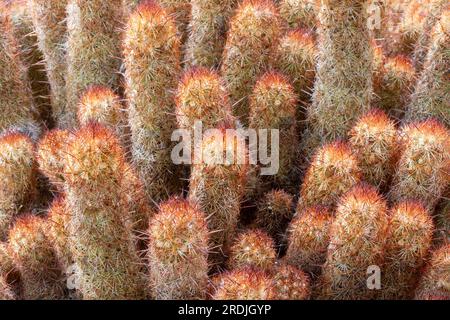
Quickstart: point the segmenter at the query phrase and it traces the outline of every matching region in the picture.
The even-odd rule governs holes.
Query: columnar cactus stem
[[[224,46],[229,19],[238,1],[236,0],[192,0],[191,18],[189,26],[189,37],[186,46],[186,54],[185,56],[186,64],[192,66],[201,66],[209,68],[214,68],[218,67],[221,59]]]
[[[288,189],[293,187],[293,180],[298,176],[297,163],[299,157],[298,152],[298,142],[296,126],[296,113],[297,99],[293,87],[285,77],[278,73],[270,72],[262,76],[257,82],[249,100],[250,102],[249,127],[256,130],[262,130],[267,129],[279,131],[279,144],[277,145],[272,141],[267,147],[268,154],[279,152],[278,172],[273,175],[259,178],[261,184],[263,189],[267,185],[271,187]]]
[[[215,128],[219,126],[234,126],[233,121],[231,105],[229,101],[228,92],[219,75],[215,72],[202,67],[195,67],[186,72],[179,83],[176,96],[176,115],[179,128],[193,130],[196,122],[201,121],[204,129]]]
[[[450,56],[448,53],[450,49],[450,39],[449,35],[450,29],[450,10],[445,10],[442,15],[441,19],[437,22],[432,32],[430,47],[423,66],[423,70],[417,83],[405,116],[405,120],[407,123],[424,120],[428,118],[436,118],[441,120],[446,126],[450,128],[450,108],[449,104],[450,98],[450,93],[448,82],[448,66],[450,63]]]
[[[317,50],[314,38],[311,34],[301,29],[297,29],[288,32],[280,41],[278,51],[277,68],[291,80],[300,102],[304,108],[310,105],[311,96],[316,72],[316,60]],[[297,120],[303,120],[304,116],[304,110],[297,110]]]
[[[125,175],[126,164],[123,151],[118,140],[111,131],[97,124],[91,124],[79,130],[69,144],[67,148],[67,155],[65,159],[65,180],[66,202],[67,209],[71,214],[69,226],[69,245],[75,262],[80,272],[79,277],[79,289],[84,299],[140,299],[144,297],[144,283],[139,259],[135,244],[132,228],[133,221],[130,212],[130,206],[125,196],[127,189]]]
[[[273,279],[264,272],[247,269],[224,273],[218,277],[215,291],[212,297],[215,300],[274,300],[276,297],[276,293],[274,287]]]
[[[321,206],[334,207],[340,197],[362,180],[362,172],[358,164],[358,161],[350,147],[346,143],[340,142],[336,142],[324,146],[317,151],[307,172],[301,188],[298,209],[302,210],[312,206]]]
[[[192,5],[190,0],[159,0],[158,2],[174,20],[178,31],[177,34],[180,39],[181,43],[185,43],[188,35],[187,31],[189,22],[191,18],[191,5]]]
[[[264,230],[276,240],[281,243],[282,237],[286,228],[294,213],[293,196],[281,190],[274,190],[265,194],[262,199],[258,203],[257,208],[256,225],[260,228]]]
[[[65,79],[67,67],[66,62],[66,52],[64,44],[67,38],[66,15],[66,9],[68,0],[57,1],[47,0],[30,0],[28,4],[29,9],[37,39],[38,46],[43,54],[44,61],[50,87],[50,97],[52,108],[53,117],[59,127],[66,127],[65,121],[69,120],[64,114],[64,110],[66,102]]]
[[[326,142],[330,142],[340,138],[346,138],[349,130],[360,116],[369,110],[372,93],[372,77],[373,49],[370,44],[371,36],[367,21],[368,15],[367,6],[370,0],[323,0],[321,4],[319,16],[320,23],[319,30],[317,76],[313,96],[313,104],[307,111],[307,130],[303,145],[307,159],[313,153],[315,148]]]
[[[120,30],[122,26],[125,11],[122,0],[105,1],[101,0],[69,0],[67,8],[67,27],[68,31],[67,54],[67,60],[68,66],[66,83],[67,93],[67,105],[63,116],[68,120],[62,120],[66,127],[71,128],[76,126],[76,109],[82,92],[93,84],[104,85],[116,89],[120,79],[119,71],[121,63],[120,59],[121,55],[120,45],[122,38]]]
[[[205,299],[208,282],[208,247],[209,233],[206,218],[203,213],[187,201],[174,198],[160,205],[159,213],[155,215],[150,222],[149,233],[150,240],[149,242],[148,257],[150,273],[150,284],[156,300],[189,299]]]
[[[71,216],[66,207],[66,201],[64,196],[58,196],[52,203],[48,211],[48,218],[47,224],[48,226],[46,235],[51,242],[55,250],[59,265],[64,273],[74,263],[69,246],[69,232],[68,227],[70,222]]]
[[[369,267],[376,266],[381,268],[383,261],[383,250],[385,243],[388,224],[387,204],[377,192],[375,188],[362,185],[354,188],[342,198],[336,212],[336,217],[331,226],[331,239],[327,254],[327,259],[323,269],[321,280],[322,289],[319,298],[334,299],[354,299],[363,300],[372,298],[375,290],[370,290],[367,285],[367,274]]]
[[[230,255],[228,263],[230,269],[240,269],[249,268],[266,271],[270,272],[274,267],[276,259],[275,245],[272,238],[260,230],[252,230],[240,234],[235,241],[230,250]]]
[[[276,59],[276,51],[282,31],[281,20],[275,6],[271,0],[245,0],[238,7],[233,17],[230,22],[230,26],[224,52],[221,70],[224,77],[229,87],[232,101],[234,105],[234,113],[244,125],[248,124],[249,107],[247,98],[258,78],[264,73],[273,67]]]
[[[288,228],[288,247],[285,260],[288,264],[315,275],[319,275],[321,266],[325,263],[326,254],[330,239],[329,231],[333,218],[332,214],[326,209],[322,207],[313,207],[299,212],[291,223]]]
[[[7,15],[7,11],[3,4],[0,4],[0,106],[0,133],[10,129],[16,129],[25,131],[35,138],[39,137],[39,127],[35,119],[37,114],[32,97],[31,89],[28,80],[25,67],[20,58],[20,50],[19,45],[13,35],[13,27],[10,19]]]
[[[145,186],[147,197],[155,203],[165,200],[172,194],[181,192],[181,188],[177,170],[171,159],[171,136],[176,124],[173,92],[176,87],[180,70],[180,43],[174,22],[167,12],[154,2],[145,2],[140,4],[131,16],[127,24],[124,47],[126,87],[127,96],[129,101],[129,122],[131,130],[131,145],[133,161]]]
[[[432,211],[438,203],[447,188],[450,184],[449,174],[450,166],[450,132],[443,125],[436,121],[432,120],[428,120],[423,122],[413,123],[404,127],[401,132],[400,151],[400,156],[395,173],[390,193],[391,201],[398,202],[410,199],[415,199],[420,201]]]
[[[198,161],[193,166],[190,181],[190,187],[189,196],[190,200],[197,204],[201,210],[205,213],[208,218],[208,225],[209,229],[212,233],[210,239],[211,247],[210,261],[213,268],[225,261],[223,255],[228,249],[235,236],[246,179],[248,171],[248,167],[247,152],[244,139],[240,136],[236,136],[231,139],[226,137],[226,130],[222,128],[217,136],[213,134],[204,136],[200,150],[203,157],[203,161]],[[226,154],[234,155],[233,159],[223,159]]]
[[[300,270],[295,267],[286,264],[282,264],[276,267],[274,274],[274,290],[276,293],[276,300],[310,300],[311,291],[310,280],[307,274]]]
[[[433,252],[431,259],[425,271],[416,291],[415,299],[420,300],[450,300],[449,278],[448,271],[450,268],[450,245],[447,244]]]
[[[112,91],[111,89],[104,86],[94,85],[85,91],[80,100],[77,114],[80,125],[85,125],[93,121],[112,129],[120,140],[125,144],[125,131],[127,123],[126,114],[119,96]]]
[[[2,182],[0,186],[0,239],[4,240],[7,234],[8,229],[16,216],[27,209],[28,205],[34,197],[36,192],[36,167],[34,159],[34,147],[30,139],[26,135],[15,133],[8,133],[0,138],[0,179]]]
[[[315,0],[279,0],[279,9],[281,17],[286,20],[290,28],[302,28],[315,29],[317,24],[317,20],[318,8]]]
[[[38,143],[36,155],[37,162],[41,171],[49,180],[53,187],[55,187],[57,192],[61,192],[63,190],[64,174],[64,158],[67,152],[66,147],[71,138],[71,133],[67,130],[54,129],[46,133]]]
[[[383,286],[380,294],[383,299],[391,300],[406,299],[411,299],[414,293],[413,290],[417,282],[419,273],[427,257],[431,245],[433,234],[433,221],[431,216],[424,206],[417,202],[402,202],[396,206],[391,210],[388,235],[385,250],[385,265],[383,269]]]
[[[20,272],[23,286],[23,296],[25,300],[39,300],[44,299],[48,300],[61,299],[65,298],[64,285],[61,272],[58,266],[56,255],[51,242],[46,236],[46,231],[47,225],[44,219],[30,215],[28,215],[17,220],[14,226],[9,233],[9,247],[15,264],[18,268]]]
[[[402,55],[399,55],[391,58],[387,58],[382,70],[380,79],[380,83],[374,86],[374,90],[376,97],[373,103],[395,118],[400,119],[402,118],[407,105],[408,99],[412,91],[415,80],[416,79],[414,67],[410,59]]]
[[[378,187],[382,190],[387,187],[394,170],[396,157],[398,153],[397,132],[394,122],[390,120],[386,114],[380,110],[374,109],[360,119],[353,128],[350,133],[350,145],[356,156],[363,174],[365,181],[373,185]]]

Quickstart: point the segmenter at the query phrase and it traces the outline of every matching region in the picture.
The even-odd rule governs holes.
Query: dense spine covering
[[[356,157],[351,149],[346,143],[340,142],[335,142],[324,146],[318,150],[313,158],[301,187],[298,208],[300,210],[317,205],[330,207],[334,207],[340,197],[362,180],[362,173]]]
[[[20,272],[23,289],[23,298],[26,300],[47,300],[62,299],[65,297],[64,284],[52,244],[46,236],[47,223],[44,219],[30,215],[27,215],[17,220],[14,226],[9,233],[9,240],[8,244],[14,262]]]
[[[119,139],[125,143],[126,126],[127,124],[126,114],[120,98],[113,90],[104,86],[94,85],[87,89],[81,97],[78,107],[78,121],[82,127],[90,122],[96,122],[113,130]]]
[[[277,297],[274,288],[273,278],[262,271],[247,269],[243,270],[237,270],[225,273],[219,276],[217,280],[216,289],[212,297],[215,300],[273,300]]]
[[[201,66],[209,68],[214,68],[218,67],[220,63],[225,42],[229,19],[237,3],[237,0],[191,0],[191,19],[189,25],[189,37],[186,46],[185,60],[187,65],[194,66]]]
[[[171,135],[176,126],[175,112],[173,92],[176,88],[180,70],[180,43],[174,21],[163,8],[153,2],[144,2],[131,14],[125,32],[124,49],[126,89],[129,106],[129,123],[131,131],[131,146],[133,161],[144,184],[147,198],[156,203],[167,199],[170,195],[181,191],[180,183],[176,168],[171,159]]]
[[[291,80],[302,107],[306,108],[310,103],[316,70],[316,60],[317,50],[314,37],[311,33],[301,29],[292,30],[282,37],[278,49],[276,67]],[[304,118],[303,110],[297,110],[297,119],[300,120]]]
[[[276,267],[274,273],[273,279],[274,285],[274,290],[276,294],[276,300],[309,300],[311,295],[311,286],[309,277],[306,273],[301,270],[289,265],[283,263]]]
[[[238,135],[231,137],[227,136],[225,129],[221,129],[217,134],[205,135],[199,151],[203,157],[202,161],[196,162],[192,167],[189,195],[190,200],[197,204],[208,218],[208,227],[212,233],[210,237],[211,248],[210,261],[213,268],[225,261],[223,255],[229,247],[235,236],[248,170],[248,155],[244,139]],[[231,159],[223,155],[233,155]]]
[[[98,0],[69,0],[67,8],[67,28],[68,32],[67,51],[67,76],[66,80],[67,96],[67,104],[64,113],[64,121],[65,127],[70,128],[76,127],[76,109],[81,95],[89,86],[94,84],[103,85],[114,88],[118,86],[120,79],[119,71],[121,63],[120,59],[121,55],[120,45],[122,38],[120,30],[122,26],[125,11],[122,0],[112,0],[108,1]]]
[[[443,125],[436,121],[432,120],[427,120],[423,122],[413,123],[404,127],[400,135],[400,156],[394,176],[390,193],[391,201],[398,202],[410,199],[415,199],[420,201],[432,211],[438,203],[447,188],[450,184],[449,174],[450,166],[450,133]]]
[[[13,35],[13,27],[11,21],[3,4],[0,4],[0,106],[0,133],[10,129],[15,129],[25,131],[35,138],[39,135],[39,128],[35,119],[37,114],[34,103],[32,98],[32,94],[25,67],[20,57],[20,50],[19,45]]]
[[[297,99],[293,87],[283,75],[273,72],[265,73],[257,82],[249,99],[250,110],[249,117],[249,128],[257,130],[278,130],[279,136],[279,143],[277,144],[273,141],[267,145],[267,154],[272,154],[277,152],[279,156],[278,166],[278,170],[275,175],[258,177],[262,186],[263,190],[267,184],[269,190],[272,188],[283,188],[287,189],[292,188],[293,181],[298,174],[296,165],[299,157],[298,152],[298,142],[296,126],[296,115]]]
[[[165,10],[169,16],[171,16],[175,23],[177,28],[177,33],[181,43],[185,43],[187,36],[187,31],[189,22],[191,18],[191,0],[159,0],[158,2]]]
[[[150,237],[148,255],[150,278],[150,284],[154,297],[158,300],[189,299],[205,299],[208,282],[208,248],[209,232],[205,215],[186,200],[174,198],[160,205],[159,211],[150,222],[149,233]]]
[[[320,269],[325,262],[326,254],[330,239],[329,231],[333,220],[333,216],[326,208],[320,207],[314,207],[300,211],[288,227],[288,247],[285,259],[288,264],[315,275],[320,274]]]
[[[353,128],[350,133],[349,143],[358,160],[365,181],[384,190],[386,188],[394,171],[395,163],[395,158],[398,152],[397,130],[393,121],[382,111],[374,109],[360,119]]]
[[[448,271],[450,268],[450,245],[447,244],[433,252],[432,256],[425,270],[416,292],[415,299],[420,300],[450,300],[449,276]]]
[[[16,298],[14,293],[11,287],[10,286],[7,282],[4,276],[0,275],[0,301],[3,300],[15,300]]]
[[[58,126],[63,128],[67,126],[68,119],[65,114],[66,94],[65,79],[67,67],[66,62],[66,51],[64,45],[67,37],[66,16],[66,8],[68,0],[55,1],[51,0],[29,0],[28,5],[34,28],[34,31],[37,37],[37,44],[43,55],[46,72],[50,88],[50,98],[52,109],[52,114]]]
[[[440,119],[447,127],[450,127],[450,88],[448,78],[448,67],[450,63],[450,40],[449,36],[450,24],[450,9],[443,12],[441,19],[436,24],[432,32],[430,47],[424,63],[422,72],[417,83],[411,98],[411,102],[408,107],[405,118],[405,122],[421,121],[430,118]]]
[[[382,69],[382,73],[380,79],[380,83],[374,86],[374,92],[376,96],[373,103],[395,118],[401,119],[406,108],[408,99],[413,89],[416,78],[416,72],[411,60],[405,56],[399,55],[391,58],[387,58]]]
[[[65,180],[66,206],[71,215],[69,225],[69,246],[79,272],[78,276],[79,280],[78,288],[84,299],[99,299],[103,300],[116,299],[140,299],[144,297],[144,283],[139,259],[132,230],[132,219],[130,211],[130,206],[126,199],[125,173],[126,165],[123,151],[118,140],[111,131],[97,124],[90,124],[76,132],[74,137],[68,145],[65,160]]]
[[[53,245],[59,265],[63,272],[66,272],[70,266],[74,263],[69,246],[69,232],[68,227],[70,222],[71,216],[70,212],[66,209],[66,201],[64,196],[58,196],[52,203],[47,214],[47,223],[48,227],[46,231],[46,235]]]
[[[377,192],[375,188],[363,185],[358,185],[342,197],[336,212],[336,217],[331,226],[330,235],[330,244],[328,248],[326,263],[323,268],[323,273],[321,279],[321,287],[320,298],[331,299],[355,299],[359,300],[372,299],[375,290],[370,290],[367,284],[368,272],[370,266],[382,266],[383,260],[383,249],[385,244],[388,222],[387,205],[385,201]]]
[[[26,210],[29,204],[35,196],[36,188],[36,165],[34,159],[34,147],[32,142],[27,136],[17,133],[7,133],[0,138],[0,180],[2,181],[0,185],[0,239],[4,240],[7,235],[8,229],[16,216],[20,213]]]
[[[385,250],[385,262],[383,270],[383,285],[381,293],[381,298],[389,300],[410,299],[415,295],[413,291],[417,282],[419,273],[426,260],[431,245],[433,234],[433,221],[431,216],[424,206],[416,202],[402,202],[391,209],[389,225]]]
[[[330,142],[340,138],[346,138],[349,130],[354,124],[357,119],[369,109],[372,93],[372,77],[373,49],[370,43],[371,36],[367,21],[368,14],[367,6],[370,1],[354,0],[323,0],[321,4],[319,16],[319,33],[317,73],[312,105],[307,111],[307,127],[302,145],[308,159],[313,153],[315,148],[326,142]]]
[[[197,121],[201,121],[203,129],[208,129],[220,126],[234,126],[233,121],[231,105],[229,99],[228,92],[223,82],[217,73],[202,67],[194,67],[186,72],[179,83],[176,95],[176,112],[178,127],[182,129],[194,130]]]
[[[64,179],[64,158],[67,152],[66,147],[71,138],[71,134],[68,130],[54,129],[45,134],[39,142],[37,146],[36,159],[40,170],[49,180],[53,187],[55,187],[56,191],[62,191]]]
[[[247,126],[249,113],[248,96],[250,95],[254,85],[259,77],[274,66],[276,58],[276,50],[281,36],[282,30],[281,20],[275,6],[271,0],[245,0],[237,8],[233,17],[230,22],[230,26],[224,51],[221,69],[222,74],[229,87],[231,99],[234,106],[234,113],[243,124]]]
[[[272,190],[264,195],[257,204],[256,225],[260,228],[264,230],[277,241],[281,242],[285,230],[289,222],[292,218],[294,212],[293,196],[281,190]]]
[[[275,245],[273,239],[262,231],[260,230],[250,230],[239,235],[230,249],[230,254],[228,264],[231,269],[240,269],[249,268],[267,271],[271,271],[275,265],[276,257]]]
[[[279,9],[281,17],[286,20],[290,28],[302,28],[315,29],[317,22],[317,13],[318,8],[315,0],[279,0]]]

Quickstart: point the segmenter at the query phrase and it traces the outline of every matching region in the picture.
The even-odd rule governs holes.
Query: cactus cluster
[[[19,0],[0,3],[0,300],[74,299],[95,300],[279,299],[284,300],[331,299],[449,300],[450,168],[450,128],[448,36],[449,1],[361,0]],[[275,172],[264,175],[268,157]]]

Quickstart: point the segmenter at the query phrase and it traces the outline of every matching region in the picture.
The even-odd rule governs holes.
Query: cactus
[[[391,58],[387,58],[382,70],[380,83],[374,87],[376,98],[373,103],[379,106],[383,110],[395,118],[401,119],[406,108],[407,102],[412,90],[415,80],[415,70],[410,59],[402,55],[399,55]]]
[[[441,19],[437,23],[432,32],[430,47],[423,66],[423,70],[417,83],[405,116],[405,122],[410,123],[414,121],[421,121],[433,117],[441,120],[446,126],[450,128],[450,110],[449,103],[450,99],[448,79],[448,66],[450,63],[449,50],[450,9],[443,12]]]
[[[68,227],[69,233],[69,245],[75,262],[80,271],[79,278],[79,289],[84,299],[139,299],[144,297],[143,278],[141,272],[140,261],[135,246],[135,241],[132,231],[132,219],[130,212],[130,206],[125,197],[127,186],[124,185],[126,164],[124,157],[124,152],[117,139],[110,130],[97,124],[91,124],[77,131],[67,147],[67,155],[64,160],[65,166],[65,176],[66,206],[71,215]]]
[[[219,66],[224,46],[229,20],[237,3],[237,0],[191,0],[191,19],[189,25],[189,37],[186,46],[185,60],[187,65],[194,66],[201,66],[209,68],[215,68]]]
[[[36,108],[36,116],[42,120],[48,125],[52,124],[50,93],[50,88],[47,75],[43,66],[43,53],[37,45],[38,40],[33,25],[32,18],[32,14],[27,4],[28,0],[16,0],[11,3],[9,7],[9,13],[13,27],[13,34],[20,48],[19,56],[26,69],[26,77],[30,85],[33,102]]]
[[[166,11],[153,2],[141,3],[130,17],[125,32],[124,52],[126,73],[126,89],[129,102],[129,122],[131,130],[131,145],[133,161],[144,184],[147,197],[156,203],[167,199],[170,195],[181,191],[180,181],[177,175],[177,169],[170,158],[171,148],[171,135],[176,126],[176,120],[174,114],[173,91],[176,87],[178,75],[180,71],[180,43],[176,33],[175,24]]]
[[[217,280],[216,290],[212,296],[213,300],[273,300],[276,298],[276,294],[272,277],[266,275],[263,271],[259,271],[247,269],[223,273]]]
[[[58,267],[56,256],[52,244],[46,236],[46,231],[47,225],[44,219],[30,215],[18,219],[13,227],[9,232],[9,247],[14,263],[20,272],[23,286],[23,298],[26,300],[44,300],[62,299],[65,297],[64,286],[60,270]]]
[[[282,265],[277,266],[274,276],[273,283],[274,281],[274,290],[276,293],[276,300],[309,300],[311,295],[310,280],[307,274],[300,270],[294,267],[284,264],[280,264]]]
[[[120,30],[122,26],[125,10],[122,0],[105,1],[101,0],[69,0],[67,8],[67,28],[68,32],[67,51],[67,76],[66,80],[67,96],[67,105],[64,111],[65,127],[70,128],[76,127],[76,109],[81,95],[90,85],[97,84],[115,88],[119,83],[120,78],[119,71],[121,63],[120,58],[120,44],[122,37]]]
[[[180,41],[184,44],[186,40],[188,35],[187,31],[189,22],[191,18],[191,7],[192,5],[190,0],[159,0],[158,2],[165,10],[174,20],[176,24],[178,37],[179,37]]]
[[[78,107],[78,121],[82,126],[92,121],[98,122],[98,123],[110,128],[113,129],[118,138],[125,144],[125,138],[127,121],[125,112],[120,99],[119,96],[110,89],[106,87],[97,85],[93,85],[85,91],[85,92],[81,97]]]
[[[408,4],[404,5],[405,9],[403,14],[402,19],[399,24],[399,33],[398,38],[399,36],[398,49],[397,47],[398,52],[403,54],[408,55],[412,54],[421,34],[425,31],[424,26],[425,28],[426,17],[428,16],[431,0],[427,0],[425,1],[413,1]]]
[[[50,88],[50,98],[53,117],[60,128],[66,127],[66,123],[69,119],[65,118],[65,113],[66,93],[65,89],[66,59],[66,54],[64,44],[67,37],[67,28],[65,24],[67,0],[58,1],[46,0],[32,0],[28,2],[28,6],[37,39],[37,44],[43,55],[46,72]]]
[[[49,180],[52,186],[56,188],[55,192],[61,192],[63,188],[64,176],[64,158],[67,152],[66,147],[71,138],[71,133],[67,130],[54,129],[46,133],[38,143],[36,155],[37,162],[41,171]]]
[[[15,300],[16,298],[14,293],[4,277],[2,276],[0,276],[0,301],[3,300]]]
[[[327,257],[320,283],[322,287],[319,298],[334,299],[356,299],[360,300],[371,299],[374,294],[374,290],[370,290],[367,285],[367,277],[368,268],[372,266],[382,266],[383,260],[383,249],[385,244],[388,222],[387,205],[385,201],[377,192],[375,188],[365,185],[358,185],[342,197],[336,211],[336,217],[331,226],[330,235],[330,244],[328,248]]]
[[[423,274],[422,278],[416,291],[415,300],[450,300],[449,277],[448,271],[450,267],[450,245],[447,244],[433,252],[431,259]]]
[[[286,78],[279,73],[269,72],[262,76],[257,82],[252,94],[249,99],[250,103],[249,128],[260,130],[268,129],[273,130],[278,130],[280,143],[276,145],[273,140],[267,147],[268,154],[279,152],[278,172],[273,176],[260,177],[260,184],[267,185],[277,188],[292,188],[293,181],[298,175],[296,163],[298,159],[298,143],[296,127],[296,107],[297,99],[292,86]]]
[[[214,128],[218,126],[233,126],[233,120],[231,106],[229,101],[228,92],[223,82],[216,72],[207,69],[202,67],[197,67],[191,69],[185,73],[180,82],[177,90],[176,99],[176,115],[179,128],[193,130],[196,122],[201,121],[204,129]]]
[[[293,196],[281,190],[272,190],[264,195],[262,199],[258,202],[257,206],[256,225],[260,228],[264,230],[278,242],[282,242],[282,237],[287,226],[293,215]]]
[[[288,247],[285,258],[287,263],[316,276],[320,273],[320,268],[325,262],[326,254],[330,239],[330,235],[329,231],[334,218],[329,211],[323,207],[312,207],[302,211],[298,211],[297,215],[288,227]]]
[[[242,269],[249,268],[267,271],[271,271],[274,266],[276,259],[275,245],[272,238],[260,230],[250,230],[239,235],[236,239],[230,250],[230,255],[228,263],[230,269]]]
[[[300,191],[300,197],[298,207],[300,211],[308,207],[319,205],[333,208],[340,197],[354,186],[362,180],[362,174],[357,159],[348,145],[342,142],[335,142],[324,146],[317,151],[307,172]]]
[[[385,251],[385,265],[383,269],[383,285],[381,293],[382,298],[388,300],[411,299],[414,293],[413,291],[418,279],[418,274],[425,262],[431,245],[433,234],[433,221],[430,214],[423,205],[417,202],[402,202],[391,209],[389,227]]]
[[[369,110],[372,92],[373,49],[370,44],[370,32],[367,22],[368,13],[367,6],[370,1],[352,0],[326,0],[321,2],[319,17],[319,31],[317,75],[313,96],[312,106],[307,110],[307,127],[302,145],[307,159],[311,156],[315,148],[324,143],[346,138],[349,130],[360,116]]]
[[[248,168],[247,152],[243,138],[237,135],[231,139],[226,136],[226,129],[221,129],[217,134],[205,135],[202,145],[199,150],[204,159],[198,162],[193,165],[191,174],[189,196],[190,200],[197,204],[201,210],[205,213],[208,218],[208,225],[209,229],[212,233],[210,239],[211,247],[210,262],[214,268],[223,262],[223,253],[226,252],[231,243],[234,238],[240,212],[240,206],[246,183]],[[225,154],[234,155],[233,159],[221,159]]]
[[[300,28],[315,29],[317,22],[317,13],[318,8],[315,0],[279,0],[279,9],[281,17],[286,20],[290,28]]]
[[[156,300],[191,299],[205,299],[208,280],[208,246],[209,232],[207,226],[206,218],[202,212],[185,200],[174,198],[160,205],[159,213],[151,220],[149,229],[150,243],[148,251],[148,257],[150,273],[150,284]]]
[[[66,200],[64,196],[58,196],[52,203],[48,211],[47,226],[46,235],[51,243],[53,245],[60,268],[65,272],[74,263],[69,246],[69,232],[68,227],[70,222],[71,216],[66,207]]]
[[[0,239],[4,240],[7,234],[8,229],[16,216],[20,213],[28,209],[29,204],[31,203],[36,193],[36,166],[34,160],[34,147],[31,141],[27,136],[17,133],[7,133],[0,138],[0,178],[2,182],[0,189]]]
[[[390,193],[390,197],[393,202],[398,202],[410,199],[415,199],[425,204],[430,211],[434,210],[444,192],[450,184],[448,173],[450,164],[450,137],[449,132],[443,125],[436,121],[432,120],[427,120],[423,122],[413,123],[404,127],[401,133],[400,150],[400,156],[395,173]]]
[[[360,119],[353,128],[350,133],[349,143],[357,158],[364,177],[365,181],[373,185],[378,187],[382,190],[387,187],[394,170],[395,164],[395,158],[398,154],[397,133],[395,125],[384,112],[374,109]]]
[[[2,115],[0,118],[0,134],[10,129],[20,130],[27,133],[33,138],[38,138],[40,129],[36,119],[37,114],[32,97],[31,88],[27,78],[26,69],[20,58],[20,50],[19,45],[13,35],[13,27],[11,21],[3,4],[0,4],[0,96],[2,97],[0,101],[0,112]]]
[[[314,37],[308,32],[301,29],[289,31],[280,41],[278,51],[277,68],[290,79],[294,87],[296,93],[303,108],[309,106],[311,99],[312,90],[314,83],[316,68],[316,60],[317,50]],[[297,110],[297,121],[303,120],[304,116],[304,110]]]
[[[264,73],[273,67],[276,57],[276,50],[282,31],[281,20],[275,6],[271,0],[245,0],[238,7],[231,21],[223,56],[221,71],[223,76],[229,87],[232,102],[234,106],[234,113],[244,125],[248,125],[249,107],[247,98],[258,78]]]

